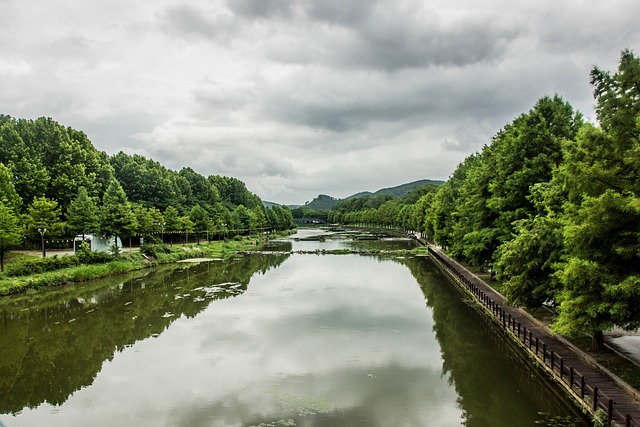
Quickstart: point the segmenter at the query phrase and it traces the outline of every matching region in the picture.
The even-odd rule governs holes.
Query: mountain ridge
[[[414,189],[426,185],[442,185],[446,181],[426,179],[422,179],[392,187],[388,187],[380,189],[374,192],[366,191],[356,193],[343,199],[336,198],[325,194],[320,194],[315,198],[313,200],[302,205],[289,205],[289,209],[295,209],[301,207],[317,210],[329,210],[336,204],[342,200],[346,200],[368,196],[375,196],[383,194],[390,195],[395,198],[400,198],[404,196]]]

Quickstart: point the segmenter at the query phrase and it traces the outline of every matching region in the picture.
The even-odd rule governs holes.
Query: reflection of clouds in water
[[[115,356],[113,361],[106,363],[93,386],[75,394],[47,424],[55,426],[69,425],[69,420],[84,421],[96,426],[111,426],[117,419],[121,425],[155,426],[168,424],[198,426],[228,426],[257,424],[300,416],[282,407],[282,396],[309,396],[328,402],[333,412],[315,415],[339,425],[352,417],[369,420],[368,425],[397,425],[399,419],[410,425],[460,425],[460,416],[455,391],[447,385],[448,375],[443,377],[440,349],[432,332],[432,320],[419,287],[406,267],[389,261],[357,256],[292,256],[276,270],[253,277],[245,294],[229,299],[213,301],[207,309],[193,319],[179,318],[158,338],[148,339]],[[51,408],[44,405],[33,412],[43,414]]]

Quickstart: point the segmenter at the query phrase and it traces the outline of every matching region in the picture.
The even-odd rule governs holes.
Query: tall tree
[[[133,214],[131,206],[122,187],[117,180],[113,180],[109,185],[103,197],[103,203],[101,213],[101,230],[105,235],[115,237],[116,253],[117,251],[117,239],[131,234],[135,229],[135,218]]]
[[[14,182],[15,188],[25,204],[30,203],[34,198],[44,196],[50,180],[50,175],[42,163],[42,159],[28,143],[22,137],[28,135],[28,128],[23,124],[27,121],[18,121],[3,115],[6,118],[0,126],[0,162],[7,166],[14,178]]]
[[[196,233],[205,232],[209,231],[209,226],[210,220],[206,210],[199,205],[197,203],[191,210],[189,214],[189,219],[193,224],[193,229]],[[200,239],[198,237],[198,245]]]
[[[601,128],[585,126],[574,143],[567,143],[567,160],[562,172],[567,175],[569,203],[566,208],[565,246],[567,253],[558,275],[563,284],[556,329],[567,334],[578,334],[585,331],[592,332],[594,349],[600,349],[603,344],[602,331],[612,327],[637,328],[640,324],[640,86],[640,61],[631,51],[623,51],[617,72],[611,73],[595,68],[590,74],[597,105],[596,109]]]
[[[90,234],[99,231],[100,227],[100,223],[97,204],[93,198],[89,197],[86,187],[79,187],[77,196],[70,204],[67,213],[67,227],[72,234],[82,234],[84,240],[85,234]]]
[[[28,208],[27,214],[25,218],[27,235],[35,239],[41,238],[41,234],[40,230],[46,229],[46,234],[53,237],[60,236],[63,232],[65,224],[61,220],[61,213],[58,204],[55,200],[51,200],[44,197],[40,197],[35,199]]]
[[[23,231],[19,220],[19,216],[15,214],[11,207],[6,205],[0,199],[0,271],[4,271],[4,264],[5,254],[10,248],[15,247],[21,244]]]
[[[168,232],[170,236],[170,243],[173,243],[173,234],[180,230],[180,215],[178,209],[173,206],[168,206],[165,210],[163,214],[164,232]]]
[[[22,200],[16,191],[12,177],[11,171],[7,167],[0,163],[0,201],[3,202],[15,212],[19,212],[22,205]]]

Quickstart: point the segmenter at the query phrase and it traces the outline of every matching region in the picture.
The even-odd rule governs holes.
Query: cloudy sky
[[[322,193],[340,197],[426,178],[446,180],[461,160],[486,145],[500,128],[531,108],[540,97],[558,93],[589,118],[594,119],[589,72],[594,65],[615,70],[621,50],[628,48],[640,53],[640,3],[636,0],[589,1],[433,0],[192,0],[84,1],[0,0],[0,113],[23,118],[51,117],[64,125],[83,130],[100,151],[145,155],[176,171],[186,165],[204,175],[225,175],[239,178],[262,199],[285,203],[303,203]]]

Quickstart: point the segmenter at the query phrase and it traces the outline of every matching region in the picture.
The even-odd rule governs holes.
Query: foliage
[[[6,271],[6,275],[10,277],[21,276],[32,274],[37,274],[72,267],[79,264],[77,259],[72,256],[65,255],[61,256],[58,256],[42,258],[35,258],[12,263],[7,265]]]
[[[121,152],[113,156],[110,160],[116,178],[121,185],[130,202],[140,204],[146,207],[155,207],[162,210],[171,205],[179,206],[185,203],[186,197],[180,186],[188,187],[188,183],[176,173],[167,169],[159,163],[139,155],[131,156]]]
[[[34,199],[44,197],[54,200],[59,204],[62,212],[66,212],[71,201],[76,197],[79,187],[84,186],[92,197],[102,193],[114,175],[105,153],[97,151],[92,145],[85,134],[73,129],[64,127],[49,118],[41,118],[34,120],[14,119],[7,116],[1,116],[0,127],[0,162],[6,165],[16,178],[15,185],[19,195],[25,203],[31,203]]]
[[[48,199],[44,197],[40,197],[33,200],[28,209],[25,219],[26,230],[27,236],[37,240],[41,240],[41,234],[39,230],[46,229],[46,236],[60,236],[64,229],[64,223],[60,220],[61,214],[58,204],[55,200]]]
[[[329,222],[400,227],[426,235],[459,260],[488,271],[504,282],[504,291],[513,303],[531,306],[555,303],[559,314],[553,327],[565,335],[593,334],[595,349],[601,344],[602,331],[612,327],[635,328],[640,326],[640,93],[640,61],[631,51],[623,51],[617,72],[611,73],[594,68],[591,75],[600,126],[584,123],[580,114],[558,96],[541,98],[528,112],[519,116],[496,134],[491,143],[459,164],[448,181],[443,185],[418,197],[390,201],[368,196],[338,202],[328,215]]]
[[[101,231],[108,236],[123,237],[132,233],[135,229],[135,218],[133,214],[129,203],[122,187],[117,180],[113,180],[109,185],[103,197],[103,205],[101,211]]]
[[[180,223],[179,216],[179,211],[173,206],[168,206],[165,210],[163,215],[165,224],[165,230],[172,231],[177,231],[180,229],[179,224]]]
[[[84,235],[94,233],[98,231],[100,226],[97,205],[94,199],[89,196],[85,187],[79,187],[77,196],[70,204],[67,213],[67,227],[70,232],[75,235],[80,234]]]
[[[166,254],[171,253],[170,247],[164,244],[151,243],[146,241],[140,248],[141,253],[148,257],[152,257],[157,258],[159,254]]]
[[[9,207],[15,212],[20,212],[22,205],[22,200],[16,191],[11,172],[7,167],[0,163],[0,202],[2,202]]]
[[[319,211],[327,211],[333,208],[340,200],[327,195],[321,194],[315,198],[311,201],[306,203],[303,207],[310,210]]]
[[[11,248],[19,245],[22,241],[22,234],[23,230],[20,223],[19,218],[9,206],[5,205],[1,199],[0,202],[0,271],[4,271],[4,260],[6,252]]]
[[[119,261],[114,261],[104,264],[90,265],[78,267],[74,266],[44,273],[0,280],[0,295],[8,295],[22,293],[32,290],[36,290],[47,287],[60,286],[124,273],[126,272],[140,269],[144,267],[144,263],[140,261],[121,260]]]
[[[626,328],[637,328],[640,324],[640,228],[640,111],[640,60],[628,51],[623,51],[617,72],[613,74],[594,68],[591,79],[597,104],[597,113],[601,128],[586,125],[574,141],[567,144],[567,161],[562,171],[564,179],[569,183],[568,202],[565,209],[566,224],[564,231],[566,254],[557,274],[564,286],[559,298],[560,306],[559,316],[555,325],[557,330],[572,335],[586,330],[601,339],[601,331],[610,329],[614,325]],[[593,344],[597,349],[603,343],[598,339]]]
[[[193,232],[204,231],[211,227],[221,230],[234,228],[229,226],[231,213],[241,204],[250,210],[251,220],[254,225],[270,226],[268,213],[262,209],[262,203],[257,196],[248,191],[244,183],[234,178],[218,176],[206,177],[187,167],[176,173],[157,162],[139,155],[128,155],[121,152],[109,158],[105,153],[96,150],[83,132],[62,126],[48,117],[34,120],[17,119],[0,114],[0,193],[13,207],[16,214],[23,214],[32,206],[42,205],[42,200],[57,203],[58,215],[56,223],[35,225],[29,220],[28,235],[34,241],[40,237],[36,229],[47,227],[47,237],[61,237],[63,230],[57,225],[67,220],[69,235],[95,231],[94,205],[100,212],[99,227],[104,233],[125,236],[146,236],[162,232],[164,222],[166,231],[189,231],[190,223],[177,219],[190,214],[195,205],[202,207],[209,219],[207,223],[191,220]],[[102,207],[109,185],[115,181],[121,186],[127,201],[117,209],[114,204]],[[135,210],[135,221],[130,214],[130,210]],[[106,196],[108,200],[113,200],[114,193]],[[107,224],[112,220],[118,220],[119,224]],[[160,212],[168,213],[168,218],[163,218]],[[125,200],[118,194],[119,202]]]
[[[80,246],[79,250],[76,252],[75,256],[80,264],[96,264],[105,263],[113,260],[113,256],[105,251],[91,251],[88,243],[83,241]]]

